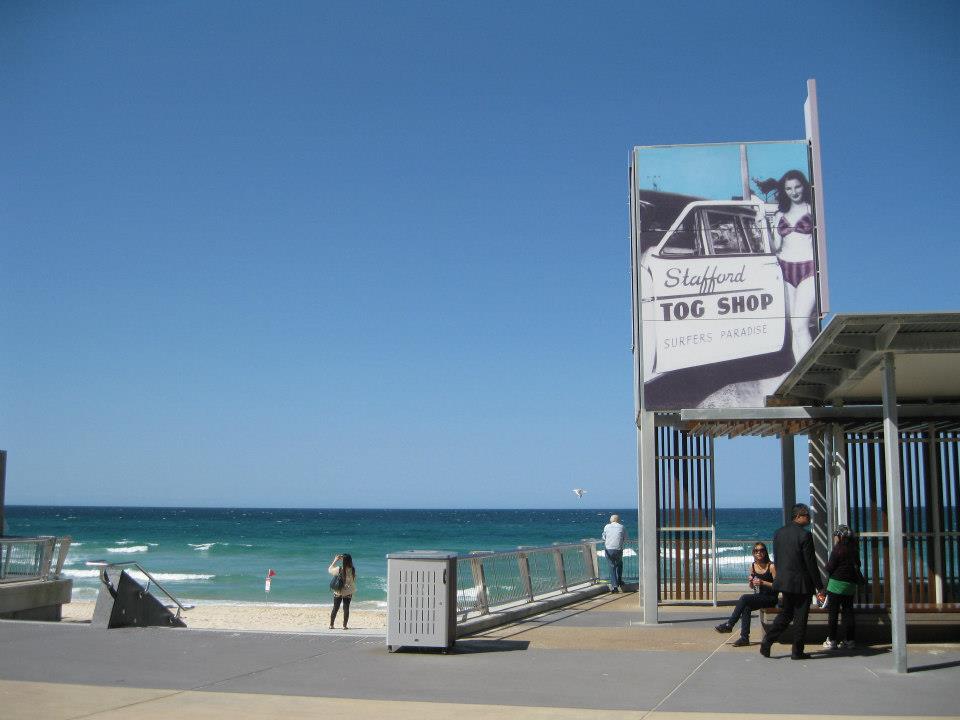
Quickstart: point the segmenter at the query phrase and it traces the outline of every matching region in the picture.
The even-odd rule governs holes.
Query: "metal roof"
[[[876,432],[882,428],[881,370],[884,354],[893,354],[901,431],[942,430],[960,432],[960,312],[934,313],[840,314],[835,316],[773,394],[767,398],[767,408],[686,409],[678,413],[658,415],[658,424],[674,424],[693,434],[707,434],[716,436],[771,435],[807,433],[830,424],[838,424],[847,432]]]
[[[899,402],[949,403],[960,400],[960,312],[938,313],[838,314],[831,321],[769,399],[767,405],[839,404],[879,404],[881,400],[881,362],[885,354],[893,353],[896,370],[896,391]]]

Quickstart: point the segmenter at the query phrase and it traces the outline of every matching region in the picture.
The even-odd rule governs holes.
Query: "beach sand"
[[[221,604],[203,603],[183,614],[188,628],[260,631],[328,632],[330,606],[316,605],[256,604]],[[386,615],[384,611],[351,608],[349,627],[355,629],[384,629],[386,625]],[[91,601],[74,601],[62,607],[62,621],[76,623],[89,622],[92,617],[95,603]],[[342,608],[337,618],[337,629],[342,630]]]

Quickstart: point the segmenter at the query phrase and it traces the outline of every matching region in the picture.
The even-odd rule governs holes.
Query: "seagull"
[[[587,492],[585,489],[579,488],[575,488],[574,490],[573,488],[573,493],[577,495],[577,497],[582,499],[583,495]]]

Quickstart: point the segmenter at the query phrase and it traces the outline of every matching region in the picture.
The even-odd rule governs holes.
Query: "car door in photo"
[[[644,334],[644,376],[648,380],[667,372],[702,365],[751,357],[779,351],[784,343],[786,328],[784,292],[782,273],[770,241],[770,227],[763,202],[755,201],[695,201],[688,204],[657,246],[649,249],[641,259],[640,291]]]

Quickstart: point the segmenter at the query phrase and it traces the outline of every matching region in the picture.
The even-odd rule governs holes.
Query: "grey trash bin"
[[[443,551],[408,551],[387,554],[388,590],[387,631],[386,642],[390,653],[402,646],[440,648],[445,651],[453,646],[456,638],[457,554]]]

